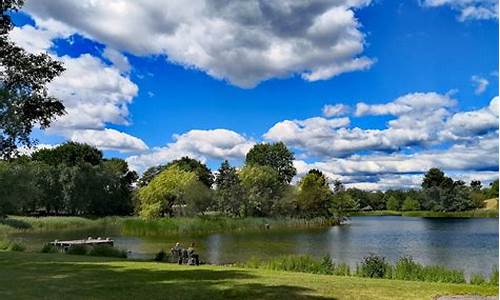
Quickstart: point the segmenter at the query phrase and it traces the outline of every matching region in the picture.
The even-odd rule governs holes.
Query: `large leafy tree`
[[[46,85],[64,71],[63,65],[46,54],[30,54],[9,40],[8,33],[14,27],[9,13],[16,11],[23,5],[24,1],[20,0],[2,0],[0,8],[0,139],[0,157],[9,157],[15,154],[19,145],[31,146],[35,141],[30,137],[33,127],[38,123],[42,129],[48,127],[55,117],[64,114],[64,106],[59,100],[48,95]]]
[[[296,170],[293,165],[294,155],[286,146],[283,142],[273,143],[274,144],[263,143],[255,145],[246,155],[246,165],[257,165],[270,167],[276,171],[281,182],[284,183],[289,184],[294,176],[296,175]]]
[[[72,166],[88,163],[92,165],[96,165],[100,164],[103,158],[102,152],[95,147],[87,144],[72,142],[68,142],[51,149],[39,149],[32,154],[32,159],[35,161],[39,161],[51,165],[57,165],[62,164]]]
[[[206,165],[199,161],[185,156],[180,159],[174,160],[165,165],[160,165],[151,167],[146,170],[143,174],[138,183],[140,187],[146,186],[148,184],[159,174],[163,171],[172,166],[178,166],[182,170],[189,172],[194,172],[198,176],[199,180],[209,188],[213,185],[214,181],[214,176],[211,171]]]
[[[171,166],[159,174],[146,186],[141,188],[138,192],[138,196],[140,203],[140,216],[147,218],[154,218],[164,216],[173,216],[174,212],[173,205],[182,203],[182,199],[187,190],[198,181],[198,179],[195,173],[182,170],[179,166]]]
[[[298,185],[299,187],[297,196],[298,212],[299,215],[306,217],[327,216],[329,212],[331,201],[333,195],[328,183],[326,176],[321,171],[314,169],[312,169],[302,178]]]
[[[216,188],[217,209],[224,214],[232,216],[241,216],[241,210],[243,206],[243,199],[244,193],[240,178],[239,177],[236,168],[230,166],[229,162],[227,160],[223,162],[218,170],[217,176],[215,180]]]
[[[268,166],[254,165],[247,165],[241,170],[239,174],[245,193],[245,205],[243,211],[243,216],[269,216],[273,214],[275,206],[280,199],[283,191],[286,186],[281,182],[276,170]]]

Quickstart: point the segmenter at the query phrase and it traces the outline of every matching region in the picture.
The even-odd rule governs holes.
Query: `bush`
[[[69,248],[66,252],[66,254],[75,255],[86,255],[88,251],[86,246],[80,245],[76,245],[69,247]]]
[[[11,242],[8,247],[7,250],[10,251],[14,251],[21,252],[25,251],[26,247],[23,245],[19,243],[13,242]]]
[[[482,274],[478,273],[474,273],[473,275],[472,273],[470,280],[470,284],[477,285],[482,285],[487,283],[487,282],[485,278]]]
[[[56,253],[58,252],[57,248],[53,245],[48,243],[49,244],[46,244],[42,247],[41,252],[42,253]]]
[[[364,257],[362,262],[359,268],[357,269],[358,273],[357,275],[362,277],[379,278],[383,278],[387,276],[391,272],[389,264],[385,262],[385,257],[378,256],[370,254],[372,255]]]
[[[159,251],[155,256],[154,261],[161,262],[165,260],[166,260],[167,256],[166,252],[163,249]]]
[[[123,250],[118,249],[114,247],[105,245],[98,245],[93,247],[89,250],[87,254],[90,256],[113,257],[120,258],[127,258],[127,252]]]

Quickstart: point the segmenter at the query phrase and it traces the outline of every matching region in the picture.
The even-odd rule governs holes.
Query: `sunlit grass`
[[[433,299],[438,295],[498,295],[498,287],[485,285],[450,284],[365,278],[344,276],[324,275],[257,269],[250,269],[222,266],[191,266],[151,262],[137,262],[111,258],[104,258],[55,254],[43,254],[8,252],[0,252],[0,299],[64,299],[70,297],[74,299],[253,299],[313,299],[317,300],[324,299]]]

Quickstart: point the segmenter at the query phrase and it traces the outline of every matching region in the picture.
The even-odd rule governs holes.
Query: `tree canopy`
[[[271,144],[267,143],[257,144],[246,154],[246,165],[253,165],[268,166],[275,170],[277,173],[281,182],[284,183],[289,184],[294,176],[296,175],[296,170],[293,165],[294,155],[286,146],[283,142],[280,142]]]
[[[34,126],[38,124],[42,128],[48,127],[53,120],[64,113],[64,105],[57,99],[48,95],[47,84],[64,71],[62,63],[54,59],[46,53],[38,54],[29,53],[9,40],[8,34],[14,25],[9,14],[19,9],[25,2],[21,0],[2,0],[0,8],[0,138],[0,157],[10,157],[17,153],[17,147],[21,145],[30,146],[35,142],[30,136]]]

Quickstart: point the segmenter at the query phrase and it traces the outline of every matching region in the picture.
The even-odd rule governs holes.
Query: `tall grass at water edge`
[[[328,256],[319,259],[306,255],[292,255],[290,256],[283,256],[267,260],[263,260],[252,258],[245,263],[237,264],[237,266],[251,268],[290,271],[318,274],[379,278],[402,280],[434,282],[451,283],[465,283],[467,282],[463,271],[435,265],[426,266],[414,261],[411,257],[402,257],[394,264],[385,261],[383,257],[372,255],[366,257],[358,264],[353,272],[348,264],[340,263],[336,263]],[[483,274],[472,274],[468,282],[469,284],[484,285],[498,285],[498,267],[495,266],[489,278],[485,278]]]

